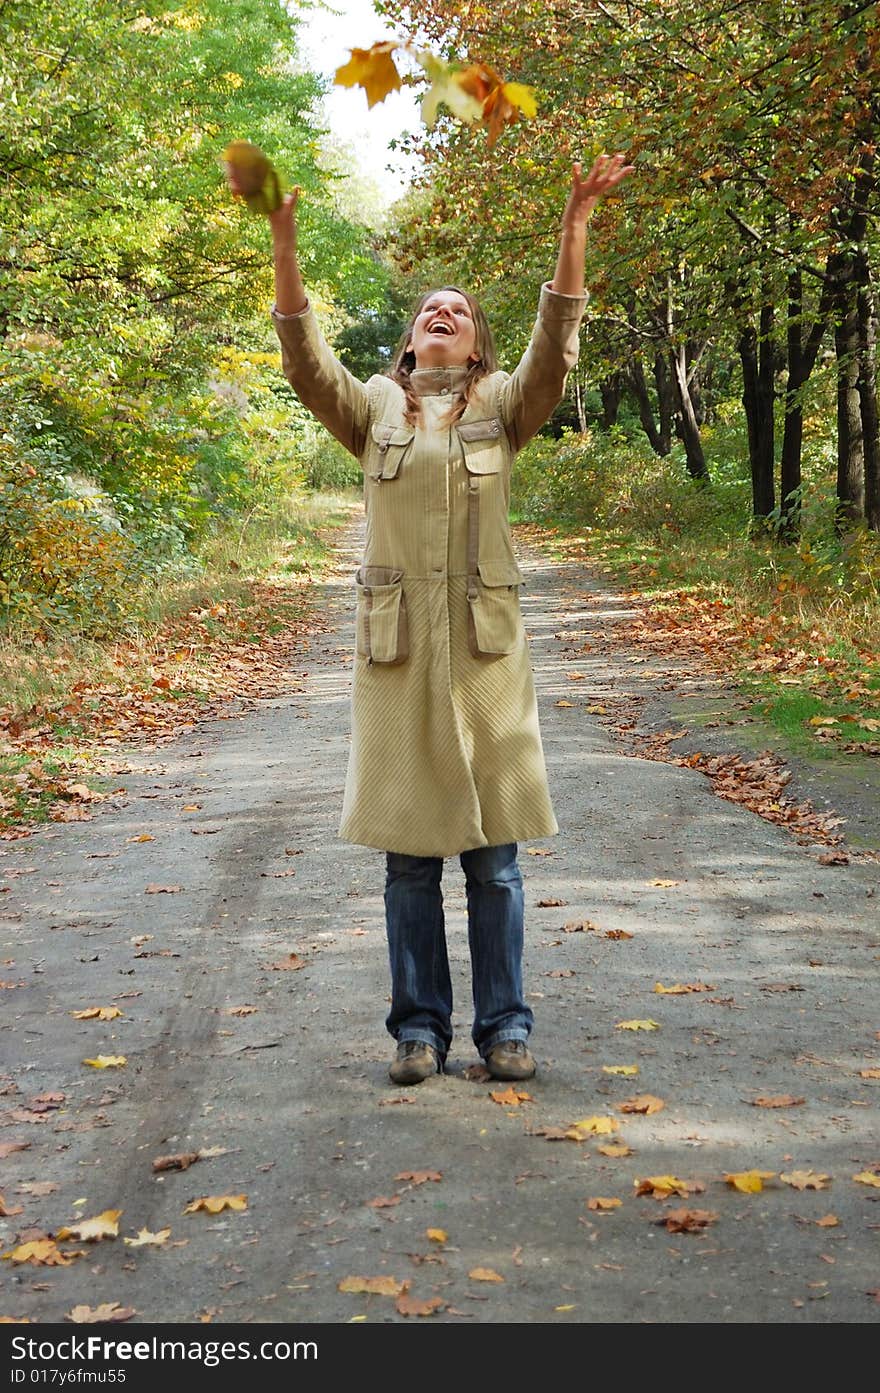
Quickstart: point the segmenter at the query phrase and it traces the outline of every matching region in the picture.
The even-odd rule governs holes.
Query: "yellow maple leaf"
[[[3,1254],[3,1258],[18,1263],[29,1263],[33,1265],[66,1266],[73,1262],[75,1258],[86,1255],[86,1250],[59,1250],[54,1239],[39,1239],[27,1242]]]
[[[602,1066],[603,1072],[613,1075],[632,1076],[638,1074],[639,1070],[639,1065],[620,1065],[616,1066]]]
[[[438,1228],[428,1228],[426,1231],[426,1237],[431,1241],[437,1243],[445,1243],[448,1239],[448,1235],[445,1230]]]
[[[517,1107],[525,1102],[534,1101],[532,1095],[525,1091],[515,1089],[512,1085],[502,1090],[491,1090],[489,1095],[496,1104]]]
[[[392,1296],[398,1296],[407,1289],[409,1283],[399,1281],[389,1276],[372,1277],[368,1278],[353,1276],[342,1279],[337,1285],[337,1289],[342,1292],[361,1294],[376,1294]]]
[[[685,1197],[696,1188],[672,1175],[658,1175],[635,1180],[633,1183],[638,1196],[645,1194],[662,1199],[674,1194]]]
[[[117,1006],[110,1006],[106,1007],[92,1007],[79,1011],[73,1011],[70,1013],[73,1018],[81,1020],[94,1019],[98,1019],[103,1021],[112,1020],[122,1016],[122,1012]]]
[[[776,1173],[754,1170],[738,1173],[726,1173],[724,1177],[725,1181],[740,1193],[760,1193],[763,1189],[763,1181],[775,1178]]]
[[[615,1028],[633,1031],[649,1031],[659,1029],[660,1024],[650,1019],[644,1020],[630,1020],[618,1022]]]
[[[499,1274],[492,1269],[477,1267],[470,1270],[468,1274],[469,1278],[476,1281],[481,1281],[497,1283],[502,1283],[506,1280]]]
[[[619,1130],[620,1124],[616,1118],[598,1116],[591,1116],[570,1124],[567,1132],[568,1136],[573,1133],[577,1135],[577,1139],[581,1140],[590,1135],[609,1135]]]
[[[609,1143],[598,1147],[597,1149],[600,1154],[610,1157],[621,1157],[628,1156],[633,1154],[632,1149],[625,1143],[620,1142],[618,1143]]]
[[[869,1171],[864,1171],[853,1176],[854,1181],[873,1187],[880,1188],[880,1175]]]
[[[534,88],[524,84],[513,82],[504,82],[501,89],[504,96],[513,108],[518,110],[527,119],[533,119],[537,112],[537,102]],[[578,678],[582,674],[577,674]]]
[[[118,1221],[123,1211],[118,1209],[109,1209],[92,1218],[81,1221],[73,1225],[59,1229],[56,1236],[57,1240],[76,1239],[80,1241],[98,1241],[105,1238],[118,1236]]]
[[[369,108],[385,99],[389,93],[401,88],[401,79],[391,55],[399,45],[393,42],[381,42],[373,45],[368,49],[352,48],[350,61],[336,70],[334,81],[336,85],[347,87],[361,86],[366,93]]]
[[[99,1055],[94,1058],[89,1058],[82,1060],[83,1064],[99,1069],[123,1067],[127,1062],[126,1056],[111,1056]]]
[[[216,1214],[228,1209],[235,1211],[242,1211],[247,1209],[248,1205],[247,1196],[241,1195],[207,1196],[198,1198],[186,1206],[183,1213],[192,1213],[200,1211]]]
[[[152,1232],[145,1228],[140,1229],[136,1237],[132,1238],[124,1237],[124,1244],[135,1247],[148,1246],[160,1246],[165,1244],[171,1233],[171,1227]]]

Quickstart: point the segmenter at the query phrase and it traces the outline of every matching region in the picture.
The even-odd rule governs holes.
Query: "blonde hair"
[[[388,375],[403,388],[406,402],[405,420],[415,426],[420,416],[420,403],[410,381],[410,374],[416,368],[415,352],[408,347],[416,321],[427,301],[440,290],[456,292],[468,303],[475,328],[475,350],[478,359],[470,365],[464,380],[461,396],[455,399],[451,408],[449,419],[452,423],[463,414],[475,386],[484,377],[497,370],[497,357],[492,333],[484,312],[476,299],[468,293],[455,286],[443,286],[422,295],[414,308],[408,325],[397,346]]]

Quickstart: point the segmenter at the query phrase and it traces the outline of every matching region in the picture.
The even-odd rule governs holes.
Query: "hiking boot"
[[[437,1050],[423,1041],[410,1039],[400,1042],[397,1049],[396,1056],[389,1069],[389,1076],[394,1083],[401,1085],[417,1084],[439,1071],[440,1065]]]
[[[485,1064],[491,1076],[500,1080],[519,1081],[531,1078],[536,1072],[536,1061],[523,1041],[516,1039],[501,1040],[488,1051],[485,1057]]]

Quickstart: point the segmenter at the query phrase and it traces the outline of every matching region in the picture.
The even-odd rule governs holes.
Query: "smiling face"
[[[476,346],[477,330],[470,304],[464,295],[454,289],[442,289],[430,293],[424,299],[413,321],[406,350],[414,354],[416,369],[459,366],[467,366],[480,358]]]

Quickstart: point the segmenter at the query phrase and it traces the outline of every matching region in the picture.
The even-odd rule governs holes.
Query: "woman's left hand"
[[[576,222],[585,222],[590,216],[601,198],[615,187],[636,168],[632,165],[624,164],[625,156],[619,153],[612,156],[602,155],[598,156],[586,178],[581,179],[582,167],[580,161],[573,164],[572,185],[564,215],[563,223]]]

